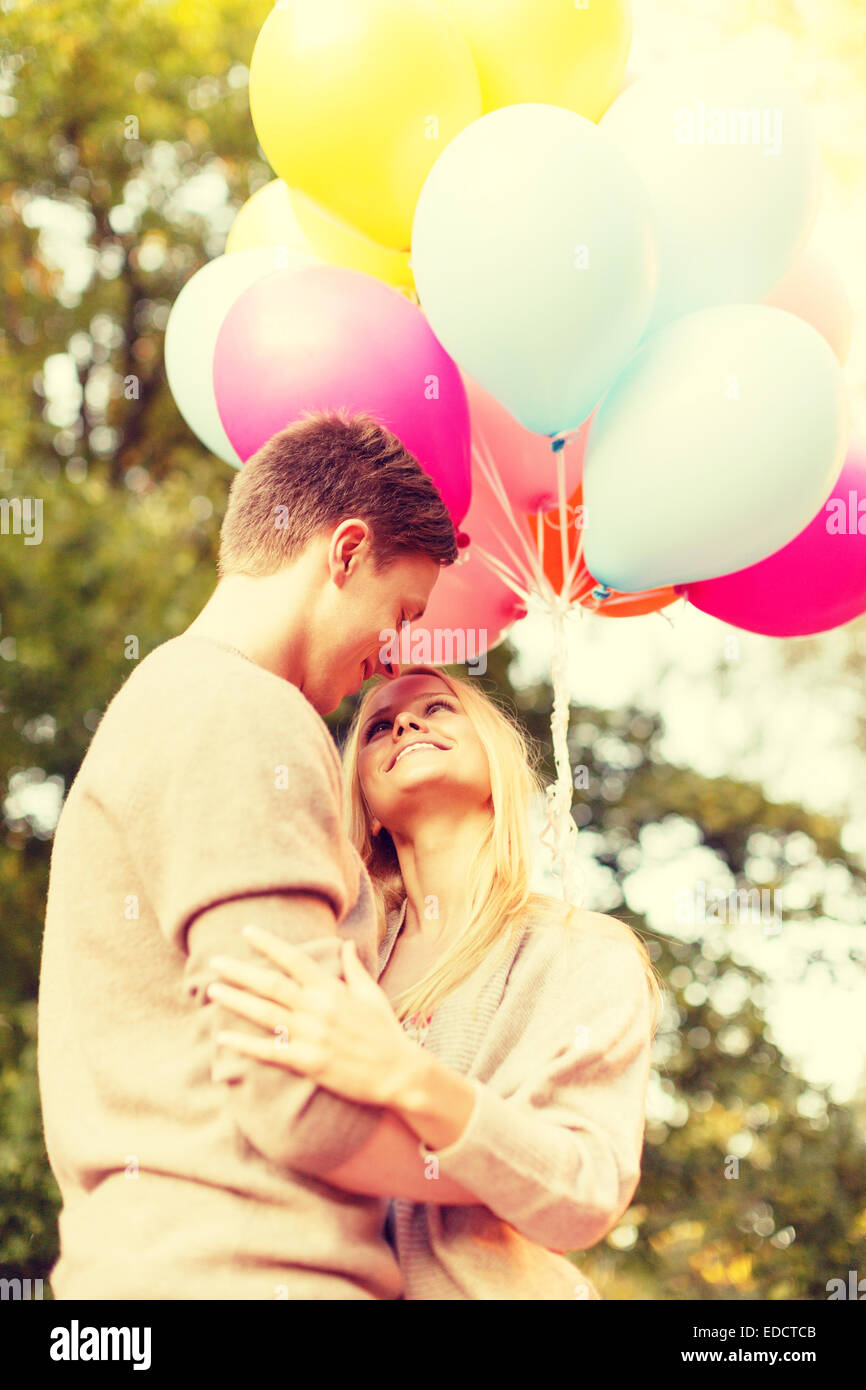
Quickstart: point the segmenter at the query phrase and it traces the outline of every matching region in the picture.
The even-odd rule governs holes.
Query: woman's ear
[[[382,828],[382,823],[373,817],[371,821],[370,830],[371,828],[371,835],[374,837],[379,834]]]

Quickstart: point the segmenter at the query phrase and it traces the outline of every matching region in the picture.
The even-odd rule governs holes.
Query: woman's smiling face
[[[473,723],[455,694],[442,679],[430,673],[406,675],[383,683],[373,693],[361,724],[358,748],[358,776],[376,830],[377,822],[392,831],[399,830],[403,812],[416,809],[425,790],[436,789],[435,809],[441,811],[443,804],[484,806],[492,795],[487,755]]]

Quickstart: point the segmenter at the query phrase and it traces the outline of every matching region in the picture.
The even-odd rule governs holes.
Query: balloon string
[[[561,450],[563,446],[579,435],[583,429],[585,421],[581,425],[573,429],[559,432],[550,436],[552,447]]]
[[[561,456],[562,444],[557,450],[557,494],[563,550],[563,587],[558,595],[543,570],[543,520],[540,508],[536,517],[536,533],[540,540],[535,552],[517,521],[514,510],[491,453],[480,431],[473,440],[473,459],[486,480],[519,541],[525,556],[525,566],[495,526],[493,531],[516,567],[517,575],[498,557],[478,545],[474,549],[484,563],[529,606],[532,597],[538,598],[553,619],[553,646],[551,662],[553,697],[551,728],[556,774],[555,782],[545,789],[545,823],[539,838],[552,855],[552,868],[561,872],[563,900],[577,906],[584,905],[575,852],[577,827],[572,814],[573,784],[568,748],[569,701],[566,620],[571,608],[567,585],[568,555],[567,505],[564,461]]]
[[[538,554],[532,547],[523,529],[519,526],[510,500],[492,456],[480,431],[477,431],[477,444],[473,441],[472,449],[473,457],[491,489],[522,548],[524,561],[518,560],[512,548],[494,527],[494,531],[513,559],[520,577],[528,589],[535,589],[542,599],[553,596],[553,590],[540,564]]]
[[[576,528],[578,533],[574,558],[568,573],[566,584],[566,589],[570,597],[574,597],[572,592],[581,564],[583,557],[583,526]]]
[[[501,533],[497,532],[497,536],[509,550],[528,587],[540,588],[545,578],[537,557],[517,521],[512,504],[488,446],[479,429],[477,433],[477,444],[473,441],[473,455],[482,473],[492,490],[507,521],[521,545],[524,558],[522,562],[515,557],[512,549],[502,538]]]
[[[535,596],[551,614],[553,625],[551,668],[553,703],[550,723],[556,773],[555,782],[545,787],[545,823],[538,839],[551,852],[553,872],[560,871],[563,901],[581,908],[584,904],[584,886],[576,855],[578,830],[572,813],[573,780],[568,747],[569,705],[566,619],[574,610],[584,615],[581,601],[590,598],[589,606],[596,609],[604,602],[614,607],[628,602],[631,595],[617,595],[586,572],[578,579],[584,551],[584,527],[578,528],[574,557],[569,561],[568,507],[563,450],[566,441],[580,433],[579,429],[554,438],[553,446],[557,455],[557,496],[563,581],[558,595],[544,572],[544,517],[540,508],[536,513],[536,548],[534,553],[517,521],[513,508],[492,455],[479,430],[472,444],[473,459],[488,483],[524,552],[524,561],[494,524],[492,530],[514,565],[515,573],[501,558],[479,546],[473,547],[480,559],[528,606]]]
[[[531,591],[522,586],[509,569],[499,558],[476,544],[472,549],[485,563],[522,601],[528,607],[531,601]]]
[[[563,443],[554,446],[557,454],[557,491],[562,567],[562,588],[550,606],[553,629],[553,646],[551,660],[553,703],[550,723],[556,773],[555,782],[547,787],[545,793],[546,823],[540,838],[552,852],[552,869],[559,868],[563,900],[579,907],[583,905],[583,891],[580,883],[576,859],[577,827],[572,814],[573,778],[568,749],[568,731],[570,711],[566,617],[571,608],[569,595],[570,573],[568,550],[567,501]]]
[[[524,587],[528,590],[533,589],[535,582],[533,576],[526,573],[526,569],[510,544],[497,526],[491,522],[491,529],[495,537],[511,559],[516,571],[515,578],[522,582]],[[478,554],[482,551],[477,546]]]
[[[536,512],[536,547],[538,552],[540,565],[543,571],[544,565],[544,523],[542,510],[539,507]]]
[[[560,530],[561,564],[563,581],[562,590],[567,594],[569,586],[567,578],[569,571],[568,548],[567,501],[565,493],[565,473],[564,448],[559,448],[556,453],[557,473],[557,484]]]
[[[579,603],[590,594],[598,586],[596,581],[587,572],[581,579],[572,594],[572,598],[574,602]]]
[[[557,780],[545,790],[545,805],[546,823],[539,838],[552,853],[552,868],[560,870],[563,901],[578,907],[583,907],[583,891],[576,858],[577,827],[572,814],[573,785],[567,737],[570,710],[565,623],[568,602],[560,597],[552,609],[553,629],[553,647],[551,663],[551,675],[553,690],[553,706],[550,720]]]

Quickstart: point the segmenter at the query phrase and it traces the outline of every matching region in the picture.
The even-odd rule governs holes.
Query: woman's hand
[[[206,992],[214,1002],[260,1026],[270,1037],[231,1032],[218,1033],[217,1041],[251,1057],[315,1079],[320,1086],[343,1097],[363,1103],[388,1106],[406,1090],[423,1058],[420,1047],[405,1035],[383,990],[373,981],[358,958],[354,943],[342,943],[343,980],[336,980],[301,949],[266,931],[250,927],[244,932],[252,947],[268,958],[278,969],[266,969],[223,956],[213,957],[212,964],[229,984],[213,983]]]

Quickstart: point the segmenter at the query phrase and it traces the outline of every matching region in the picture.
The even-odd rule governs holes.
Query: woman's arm
[[[586,1249],[604,1237],[627,1208],[639,1180],[652,1035],[653,1000],[640,958],[632,946],[595,940],[582,949],[578,970],[560,968],[558,961],[534,979],[524,982],[524,1010],[534,1020],[515,1041],[511,1085],[506,1096],[473,1078],[476,1104],[458,1140],[432,1154],[443,1112],[437,1113],[437,1080],[434,1069],[420,1073],[394,1097],[395,1112],[422,1140],[422,1153],[438,1158],[440,1174],[476,1193],[477,1201],[532,1241],[554,1251]],[[369,1140],[357,1153],[368,1151]]]
[[[395,1115],[387,1112],[368,1140],[343,1164],[327,1173],[324,1180],[342,1190],[365,1195],[407,1199],[415,1202],[439,1205],[480,1205],[479,1198],[472,1191],[440,1173],[438,1161],[420,1153],[418,1137]]]

